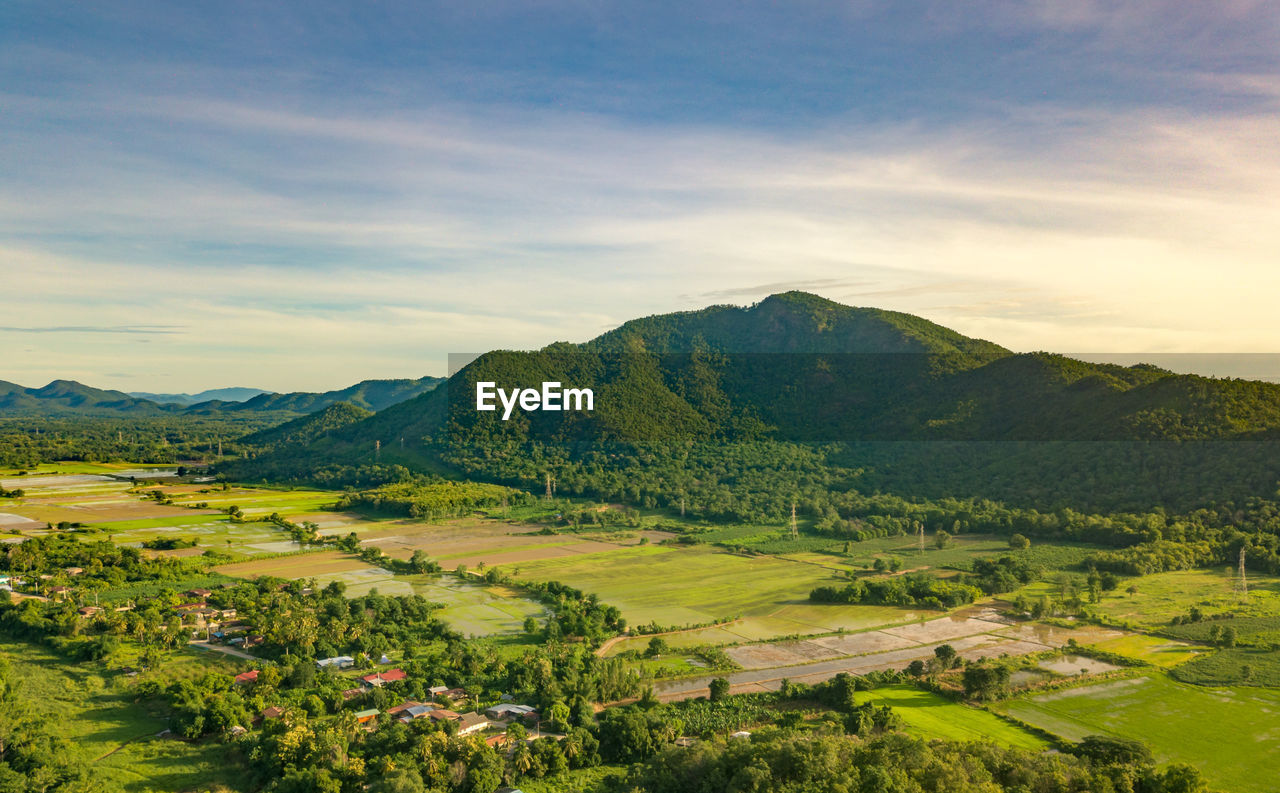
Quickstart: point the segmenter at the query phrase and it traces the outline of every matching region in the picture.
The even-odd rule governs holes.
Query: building
[[[405,679],[408,675],[402,670],[397,668],[383,672],[373,673],[360,678],[363,684],[369,687],[380,687],[385,684],[399,681]]]
[[[367,690],[363,688],[352,688],[341,691],[344,701],[349,701],[359,696],[363,695]]]
[[[66,574],[70,576],[78,576],[83,574],[84,572],[83,568],[73,566],[65,568]]]
[[[469,712],[461,715],[459,720],[458,735],[466,735],[481,731],[487,728],[490,723],[486,717],[476,712]]]
[[[422,703],[415,701],[406,700],[399,705],[388,709],[386,713],[391,716],[395,716],[413,707],[421,706]]]
[[[211,590],[202,588],[195,588],[185,593],[194,598],[202,600],[212,594]]]
[[[433,706],[422,704],[416,704],[405,709],[400,719],[401,722],[408,723],[420,718],[426,717],[436,710]]]
[[[441,708],[430,710],[426,715],[434,721],[438,722],[457,721],[461,721],[461,715],[451,710]]]
[[[270,719],[276,719],[282,717],[284,714],[284,709],[276,706],[271,706],[262,711],[261,718],[265,720]]]
[[[252,670],[236,675],[233,682],[238,685],[253,683],[257,681],[259,674],[259,670]]]
[[[536,710],[530,706],[511,703],[503,703],[487,709],[484,713],[490,720],[507,720],[537,718]]]
[[[96,606],[86,606],[78,609],[78,614],[82,617],[90,617],[99,613],[103,610]]]
[[[368,724],[374,720],[378,715],[380,711],[376,708],[372,708],[356,712],[355,715],[358,723],[363,724]]]
[[[345,669],[354,666],[354,658],[350,656],[338,656],[316,660],[317,667],[322,670],[331,667],[338,669]]]

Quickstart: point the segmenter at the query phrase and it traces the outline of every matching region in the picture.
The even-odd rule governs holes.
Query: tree
[[[939,663],[940,668],[944,670],[950,669],[957,665],[958,661],[958,653],[950,644],[942,644],[935,648],[935,656]]]
[[[999,664],[978,663],[967,666],[964,671],[962,680],[966,695],[976,699],[986,700],[995,698],[1001,695],[1007,688],[1011,674],[1009,668]]]
[[[1016,532],[1009,539],[1009,547],[1013,550],[1024,550],[1030,547],[1030,540],[1025,536]]]
[[[655,636],[650,639],[646,652],[646,656],[653,658],[668,652],[668,647],[667,642],[661,637]]]
[[[1092,735],[1086,737],[1070,749],[1072,753],[1101,764],[1116,765],[1150,765],[1155,761],[1151,751],[1142,741],[1108,736]]]
[[[949,532],[939,529],[935,535],[935,545],[937,549],[942,549],[946,548],[952,536]]]
[[[1234,626],[1227,625],[1222,631],[1220,645],[1225,648],[1231,648],[1235,647],[1237,640],[1237,632]]]
[[[730,688],[730,683],[726,678],[718,677],[711,681],[709,686],[710,694],[709,699],[714,702],[724,699],[729,694]]]
[[[416,769],[410,766],[395,768],[383,775],[367,788],[368,793],[423,793],[426,789],[422,778]]]

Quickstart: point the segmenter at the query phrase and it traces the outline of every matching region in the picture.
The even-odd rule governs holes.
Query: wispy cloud
[[[0,332],[29,333],[123,334],[140,335],[171,335],[181,332],[183,326],[169,325],[138,325],[134,326],[36,326],[30,327],[0,326]]]
[[[65,42],[52,33],[0,46],[1,106],[0,259],[4,320],[30,349],[9,355],[3,365],[31,381],[67,375],[139,389],[165,378],[196,390],[237,380],[246,367],[272,372],[276,390],[329,387],[337,379],[443,372],[446,352],[583,340],[630,317],[795,289],[916,313],[1017,349],[1266,350],[1280,347],[1280,326],[1269,297],[1279,291],[1280,124],[1274,4],[989,2],[977,12],[939,1],[917,16],[867,3],[778,11],[757,3],[708,4],[699,16],[674,7],[660,20],[623,5],[552,5],[561,19],[535,35],[565,43],[560,63],[536,47],[503,52],[482,31],[524,32],[505,9],[439,10],[430,26],[393,2],[380,12],[399,24],[367,32],[348,12],[277,9],[246,30],[211,6],[196,25],[166,35],[161,19],[104,19],[97,39]],[[156,32],[150,57],[109,42],[138,26]],[[264,64],[245,55],[265,29],[275,33],[281,57]],[[380,47],[362,49],[343,35],[348,24]],[[149,340],[146,357],[118,341]]]

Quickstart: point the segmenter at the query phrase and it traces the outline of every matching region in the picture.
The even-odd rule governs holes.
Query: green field
[[[1076,688],[1006,703],[1008,714],[1072,741],[1094,734],[1108,734],[1147,742],[1161,762],[1187,762],[1200,769],[1212,786],[1240,793],[1274,791],[1274,771],[1280,764],[1280,692],[1246,687],[1213,689],[1178,683],[1159,672],[1140,677]]]
[[[924,738],[960,741],[990,741],[1013,747],[1037,750],[1048,748],[1047,742],[1038,736],[989,712],[947,699],[937,694],[910,686],[891,686],[855,694],[858,703],[872,702],[877,705],[889,705],[904,722],[908,732]]]
[[[41,648],[16,642],[6,642],[0,652],[8,660],[22,705],[42,717],[55,732],[71,741],[72,752],[91,767],[94,776],[104,782],[117,784],[130,793],[158,790],[210,790],[220,786],[237,791],[239,775],[224,758],[227,749],[221,744],[209,741],[193,743],[156,736],[167,728],[168,720],[131,701],[123,678],[112,676],[99,664],[71,664]],[[161,673],[166,682],[214,668],[230,668],[223,659],[199,659],[189,652],[174,655]],[[114,659],[116,665],[129,659]]]
[[[1250,577],[1250,592],[1247,599],[1233,591],[1234,579],[1224,570],[1177,571],[1124,580],[1120,590],[1108,594],[1093,608],[1112,621],[1150,627],[1166,627],[1174,616],[1185,616],[1193,605],[1208,614],[1230,611],[1238,614],[1268,615],[1280,614],[1280,578],[1260,575]],[[1125,591],[1130,585],[1138,587],[1137,593],[1130,595]]]
[[[933,612],[878,606],[811,604],[807,595],[817,585],[835,581],[833,570],[827,566],[770,556],[741,556],[706,546],[649,546],[622,547],[606,552],[520,563],[519,578],[530,580],[556,580],[597,595],[605,602],[618,607],[632,627],[652,623],[667,627],[707,624],[738,617],[728,624],[673,634],[665,638],[675,647],[760,641],[783,636],[853,631],[916,619]],[[649,639],[640,637],[621,642],[614,650],[642,649]]]
[[[1196,657],[1202,650],[1183,643],[1145,634],[1130,634],[1118,638],[1090,643],[1093,647],[1166,668],[1176,666]]]

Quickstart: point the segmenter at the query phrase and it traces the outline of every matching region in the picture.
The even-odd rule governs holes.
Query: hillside
[[[342,389],[321,393],[299,392],[280,394],[250,389],[221,389],[203,393],[238,398],[250,392],[255,395],[241,401],[230,399],[212,399],[189,405],[171,401],[164,404],[124,392],[99,389],[71,380],[56,380],[41,388],[31,388],[0,380],[0,416],[33,417],[75,415],[106,418],[125,417],[191,416],[234,418],[254,414],[284,421],[297,415],[311,413],[341,402],[346,402],[368,411],[379,410],[422,394],[443,382],[442,378],[424,377],[419,379],[367,380]],[[156,395],[167,399],[176,395]]]
[[[194,394],[171,394],[140,392],[130,392],[130,396],[155,402],[159,404],[174,404],[186,406],[212,401],[233,402],[242,402],[261,394],[272,393],[264,389],[240,387],[228,387],[207,390]]]
[[[333,431],[373,416],[373,412],[346,402],[339,402],[312,413],[279,425],[265,429],[242,438],[240,442],[251,446],[269,448],[284,444],[306,444],[324,436]]]
[[[1153,367],[1093,364],[1047,353],[1017,354],[909,315],[841,305],[803,293],[786,293],[747,308],[724,306],[634,320],[579,346],[562,342],[534,352],[488,352],[453,376],[445,386],[328,433],[311,443],[286,445],[243,469],[302,476],[314,466],[359,466],[373,463],[375,441],[383,446],[377,461],[428,471],[447,467],[500,481],[532,483],[549,464],[601,472],[639,464],[618,454],[636,444],[685,444],[838,443],[862,451],[841,463],[867,482],[947,490],[950,484],[1054,492],[1056,482],[1085,498],[1093,469],[1113,478],[1150,474],[1150,501],[1183,476],[1181,459],[1141,462],[1135,475],[1133,443],[1156,441],[1234,442],[1270,438],[1280,426],[1280,385],[1179,375]],[[530,388],[549,380],[595,391],[594,412],[516,412],[509,421],[474,409],[475,382],[483,380]],[[1196,458],[1216,476],[1247,461],[1263,461],[1236,477],[1238,489],[1263,487],[1272,467],[1266,446],[1250,453]],[[1047,443],[1121,444],[1085,456]],[[1007,462],[1014,455],[1037,479],[1029,485]],[[1084,467],[1060,470],[1065,459],[1086,460]]]
[[[56,380],[40,388],[29,388],[0,380],[0,412],[12,415],[25,415],[55,413],[81,413],[96,414],[107,413],[137,415],[160,415],[166,410],[159,405],[146,399],[141,399],[119,391],[97,389],[74,381]]]
[[[366,380],[343,389],[319,393],[301,392],[283,393],[263,393],[239,403],[209,402],[194,405],[189,410],[197,413],[215,410],[226,412],[249,411],[285,411],[295,413],[311,413],[341,402],[347,403],[371,411],[376,411],[417,396],[434,388],[444,379],[430,376],[415,379]]]

